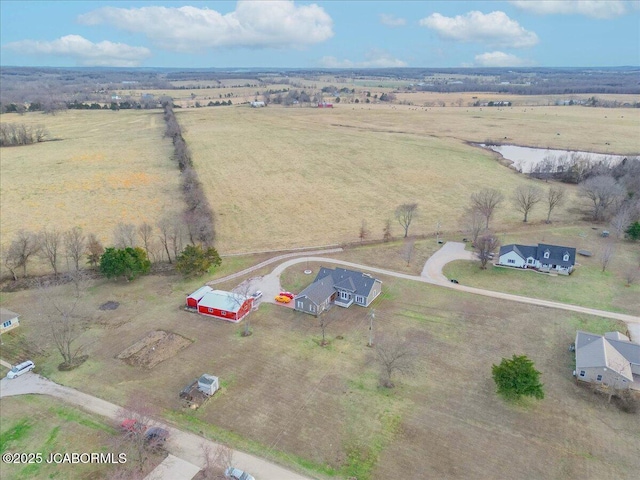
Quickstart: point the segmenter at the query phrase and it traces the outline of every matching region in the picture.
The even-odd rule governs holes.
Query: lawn
[[[53,398],[35,395],[7,397],[1,400],[0,419],[0,430],[1,436],[0,453],[40,453],[43,461],[29,464],[8,464],[4,461],[0,471],[2,478],[20,480],[52,478],[77,479],[110,479],[120,470],[133,468],[132,456],[128,456],[124,465],[94,462],[90,463],[62,464],[48,463],[49,455],[55,453],[113,453],[117,460],[120,453],[127,453],[125,446],[118,443],[121,433],[101,417],[90,415]],[[154,458],[155,463],[150,463],[147,471],[159,462],[160,458]]]
[[[0,117],[1,122],[34,125],[42,124],[49,130],[51,141],[27,146],[3,148],[0,157],[0,187],[2,246],[7,247],[19,229],[37,232],[44,228],[66,230],[76,226],[82,227],[85,234],[94,233],[106,246],[113,243],[113,228],[120,222],[138,225],[145,221],[153,225],[167,212],[181,212],[183,207],[175,199],[180,197],[178,168],[171,159],[172,143],[164,137],[164,122],[160,111],[86,111],[70,110],[53,116],[36,113],[21,115],[5,114]]]
[[[90,359],[71,373],[55,370],[60,360],[45,333],[41,312],[33,301],[36,290],[4,294],[5,307],[22,311],[21,327],[2,342],[37,346],[42,353],[33,355],[41,373],[55,380],[122,405],[131,396],[142,396],[163,411],[165,418],[185,428],[290,466],[315,478],[387,479],[400,470],[416,478],[518,478],[523,470],[538,478],[591,476],[629,478],[640,466],[634,442],[640,425],[639,418],[625,414],[574,384],[571,378],[573,357],[567,350],[578,328],[598,332],[614,329],[624,330],[624,325],[602,319],[522,305],[517,305],[382,276],[384,292],[375,302],[374,343],[381,344],[398,335],[417,352],[413,374],[396,378],[396,389],[381,389],[374,349],[368,348],[368,310],[356,307],[331,310],[335,317],[326,330],[331,345],[319,348],[321,333],[317,319],[281,306],[263,304],[250,318],[253,336],[241,337],[243,327],[181,311],[186,283],[174,276],[153,276],[127,283],[99,281],[90,290],[82,308],[91,324],[81,337]],[[496,397],[490,375],[491,365],[514,353],[529,355],[541,372],[547,398],[541,402],[507,403]],[[116,355],[152,330],[172,331],[192,340],[192,344],[150,370],[126,365]],[[206,372],[219,376],[224,388],[196,412],[181,409],[177,393],[194,378]],[[110,299],[121,303],[116,311],[100,311],[96,307]],[[288,271],[284,277],[302,286],[304,282]],[[102,382],[86,382],[99,375]]]

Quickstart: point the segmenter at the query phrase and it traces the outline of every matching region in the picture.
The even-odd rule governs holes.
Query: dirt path
[[[29,394],[41,394],[53,396],[71,404],[76,405],[86,410],[117,421],[120,407],[114,404],[71,388],[59,385],[39,375],[29,372],[15,379],[3,378],[0,382],[0,398],[11,396]],[[176,457],[197,466],[202,467],[204,463],[201,445],[208,443],[213,449],[217,448],[218,444],[196,435],[160,423],[159,425],[169,430],[170,436],[167,446],[167,450]],[[233,458],[235,466],[253,474],[257,480],[310,480],[303,476],[255,456],[234,450]]]

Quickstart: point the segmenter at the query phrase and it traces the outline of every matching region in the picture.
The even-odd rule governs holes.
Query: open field
[[[1,154],[0,201],[2,205],[0,220],[3,246],[7,246],[19,229],[38,231],[46,227],[66,230],[76,226],[82,227],[85,234],[94,233],[107,246],[113,242],[113,230],[118,222],[138,224],[146,221],[154,225],[164,212],[173,210],[182,211],[182,205],[175,200],[180,198],[178,169],[171,159],[172,146],[170,141],[163,138],[164,122],[160,111],[86,111],[70,110],[54,116],[35,113],[22,115],[6,114],[0,117],[1,122],[46,126],[53,140],[28,146],[3,148]]]
[[[2,438],[0,453],[32,452],[42,454],[43,463],[21,464],[8,464],[4,461],[0,471],[2,478],[18,480],[25,480],[50,478],[79,479],[109,479],[117,470],[119,466],[106,463],[63,464],[47,463],[50,453],[115,453],[116,460],[124,448],[115,441],[122,434],[100,417],[87,414],[56,399],[37,395],[18,396],[1,399],[0,420],[0,430]],[[129,456],[129,467],[133,461]]]
[[[380,106],[364,107],[340,106],[331,110],[269,107],[261,110],[244,107],[179,111],[178,115],[210,202],[217,215],[218,246],[222,253],[264,250],[269,248],[324,245],[356,240],[362,220],[366,220],[374,238],[380,238],[385,221],[402,202],[418,201],[421,213],[410,230],[415,234],[432,234],[438,221],[445,232],[459,229],[458,219],[467,203],[470,193],[483,187],[499,188],[508,198],[516,185],[534,182],[499,164],[491,154],[465,144],[465,140],[478,141],[507,138],[515,144],[596,150],[609,141],[612,152],[640,151],[640,141],[634,133],[640,123],[640,112],[632,110],[608,110],[562,107],[493,109],[421,108]],[[501,229],[520,219],[517,213],[506,204],[497,214],[495,224]],[[569,220],[576,215],[560,210],[558,220]],[[399,226],[394,222],[394,235],[400,234]]]
[[[389,478],[401,469],[410,478],[517,478],[525,471],[533,478],[581,477],[602,478],[633,478],[640,465],[636,441],[640,420],[575,385],[571,377],[573,359],[567,348],[578,328],[598,332],[617,328],[624,331],[624,325],[591,317],[498,301],[383,276],[384,293],[376,302],[375,343],[398,335],[418,351],[413,375],[396,379],[398,387],[391,391],[379,388],[374,352],[366,346],[368,332],[367,309],[333,309],[334,320],[327,329],[331,346],[319,348],[320,331],[316,319],[276,305],[264,305],[250,316],[253,336],[241,338],[242,326],[212,320],[179,309],[193,283],[169,276],[153,276],[127,283],[99,281],[89,291],[84,305],[91,326],[82,334],[90,359],[74,372],[57,372],[60,357],[53,352],[32,290],[3,294],[3,306],[21,312],[21,328],[3,336],[3,356],[31,355],[29,348],[42,351],[34,356],[40,372],[56,381],[121,404],[131,395],[141,396],[162,409],[166,417],[184,427],[300,469],[317,478],[344,478],[356,475],[359,480]],[[542,373],[546,400],[509,404],[496,397],[490,374],[491,365],[514,353],[529,355]],[[150,369],[133,367],[115,357],[154,329],[175,332],[194,343]],[[219,375],[223,389],[198,411],[179,411],[178,391],[203,372]],[[116,311],[100,311],[97,307],[109,299],[121,303]],[[284,276],[294,281],[299,273],[287,271]],[[101,382],[88,381],[100,376]]]
[[[594,308],[640,315],[640,249],[639,244],[625,241],[615,241],[615,248],[613,256],[605,272],[602,272],[601,253],[607,243],[614,240],[600,238],[599,231],[586,227],[557,227],[546,230],[524,229],[516,233],[503,235],[500,239],[503,245],[514,243],[534,245],[540,242],[570,246],[591,251],[592,257],[576,256],[577,267],[570,276],[554,276],[539,274],[534,272],[493,266],[489,264],[486,270],[480,270],[478,262],[458,261],[448,264],[444,269],[444,274],[449,278],[454,278],[465,285]],[[631,269],[637,270],[635,283],[627,287],[625,275]]]

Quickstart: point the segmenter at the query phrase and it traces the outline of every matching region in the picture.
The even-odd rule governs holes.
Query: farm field
[[[115,453],[116,460],[123,448],[116,440],[122,434],[100,417],[87,414],[56,399],[38,395],[16,396],[1,399],[0,420],[0,430],[2,437],[0,453],[33,452],[42,454],[43,462],[24,465],[3,463],[0,471],[2,478],[18,480],[29,480],[37,478],[64,478],[70,480],[92,478],[111,478],[119,467],[108,463],[60,464],[46,463],[50,453]],[[128,456],[129,468],[133,463],[133,458]]]
[[[349,106],[327,109],[271,107],[257,110],[247,107],[191,109],[177,112],[207,196],[217,216],[218,248],[222,253],[258,251],[279,248],[325,245],[357,240],[361,222],[365,220],[374,237],[381,237],[384,224],[399,204],[416,200],[420,206],[420,215],[411,227],[414,234],[432,234],[438,221],[443,231],[454,231],[471,192],[486,187],[500,189],[508,197],[517,185],[536,182],[519,175],[495,161],[491,154],[464,142],[507,137],[514,144],[597,150],[609,141],[611,151],[640,152],[640,141],[634,133],[640,123],[640,113],[629,109],[613,110],[561,107],[510,109],[415,108],[398,106]],[[495,224],[501,228],[520,219],[517,213],[506,205],[497,213]],[[559,212],[559,221],[573,216],[565,210]],[[394,221],[396,236],[401,231]]]
[[[42,375],[122,405],[131,396],[143,397],[164,411],[164,416],[178,425],[296,468],[316,478],[388,479],[401,469],[410,478],[517,478],[524,472],[535,478],[571,477],[632,478],[640,465],[635,439],[640,425],[640,417],[622,412],[572,381],[573,356],[566,350],[578,328],[599,333],[613,329],[625,330],[624,325],[591,317],[498,301],[406,281],[382,277],[384,293],[376,302],[375,343],[381,344],[398,335],[417,351],[414,373],[397,379],[395,390],[380,389],[374,351],[366,346],[368,335],[367,309],[332,309],[333,321],[327,329],[330,346],[318,347],[321,332],[316,319],[276,305],[264,305],[249,317],[254,334],[244,339],[240,334],[244,326],[216,321],[181,310],[180,306],[196,281],[185,282],[174,276],[151,276],[127,283],[99,281],[89,289],[82,311],[90,323],[81,338],[90,359],[72,372],[58,372],[56,366],[61,360],[52,350],[33,290],[3,294],[3,306],[21,312],[21,328],[3,336],[3,355],[10,361],[25,355],[33,356]],[[540,402],[505,403],[495,395],[490,366],[515,353],[529,355],[541,372],[547,398]],[[121,352],[155,330],[173,331],[192,343],[151,369],[131,366],[116,358]],[[180,410],[178,391],[204,371],[220,377],[223,389],[198,411]],[[115,311],[100,311],[97,307],[110,299],[121,304]],[[284,273],[293,282],[306,265],[300,264]],[[101,382],[86,381],[100,374]]]
[[[146,221],[154,225],[166,211],[182,211],[182,205],[174,199],[180,198],[178,169],[171,159],[172,143],[163,137],[165,127],[161,111],[86,111],[70,110],[53,116],[40,113],[31,113],[20,116],[16,114],[5,114],[0,117],[1,122],[31,125],[44,125],[49,132],[51,141],[25,146],[3,148],[0,160],[1,175],[0,186],[2,245],[7,247],[18,230],[36,231],[54,227],[64,231],[79,225],[86,234],[93,233],[106,245],[113,243],[113,228],[120,222],[138,224]]]

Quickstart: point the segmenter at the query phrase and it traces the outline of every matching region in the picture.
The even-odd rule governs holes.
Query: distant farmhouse
[[[256,108],[265,107],[266,105],[264,101],[252,101],[250,104],[252,108]]]
[[[333,304],[346,308],[354,303],[361,306],[366,307],[381,293],[382,282],[365,273],[339,268],[334,270],[322,267],[315,278],[314,282],[297,295],[294,300],[294,310],[318,316]]]
[[[16,313],[4,308],[0,307],[0,334],[4,333],[15,328],[19,326],[19,314]]]
[[[618,332],[607,332],[604,336],[578,331],[575,342],[576,368],[576,379],[585,382],[597,384],[607,387],[626,390],[630,388],[640,390],[640,344],[632,343],[629,338]]]
[[[553,272],[567,275],[571,273],[575,265],[576,249],[571,247],[558,246],[545,244],[538,244],[538,246],[532,246],[511,244],[500,247],[498,263],[499,265],[526,269],[530,268],[545,272]]]

